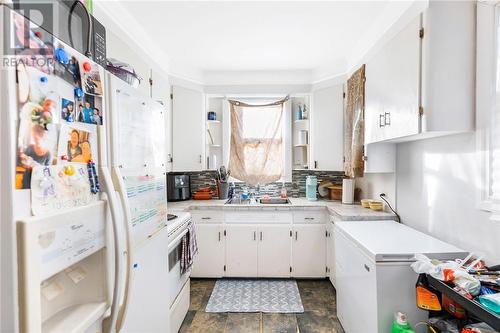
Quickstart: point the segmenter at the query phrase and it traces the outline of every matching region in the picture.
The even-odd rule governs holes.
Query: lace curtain
[[[282,100],[268,104],[258,105],[247,104],[239,101],[229,100],[230,106],[231,131],[229,165],[231,176],[250,185],[265,184],[277,181],[282,177],[284,165],[283,156],[283,140],[282,133],[283,105],[289,97]]]
[[[365,96],[365,65],[353,73],[347,82],[347,104],[345,112],[344,133],[344,149],[345,155],[344,170],[346,175],[350,177],[362,177],[364,173],[364,118]]]

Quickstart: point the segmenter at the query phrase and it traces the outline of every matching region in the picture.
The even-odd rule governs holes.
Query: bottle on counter
[[[315,176],[307,176],[306,181],[306,198],[311,201],[316,201],[317,199],[317,177]]]
[[[285,187],[285,183],[283,180],[281,189],[280,193],[280,197],[284,199],[286,199],[288,197],[287,192],[286,185]]]

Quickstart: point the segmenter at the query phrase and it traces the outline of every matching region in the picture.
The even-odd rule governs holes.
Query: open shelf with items
[[[292,169],[309,169],[309,161],[310,151],[309,147],[310,133],[310,125],[309,118],[311,106],[309,95],[299,95],[291,97],[292,125],[293,154],[292,159],[293,162]]]
[[[487,324],[496,330],[500,330],[500,316],[492,311],[489,310],[482,305],[478,301],[469,299],[454,290],[451,286],[444,282],[436,279],[429,275],[426,276],[430,286],[431,286],[441,293],[446,295],[455,302],[461,306],[468,312],[469,316],[473,317]]]
[[[205,152],[206,160],[204,169],[209,170],[214,170],[219,168],[223,163],[223,109],[224,97],[214,96],[207,96],[206,104],[205,121],[206,134],[205,145]]]

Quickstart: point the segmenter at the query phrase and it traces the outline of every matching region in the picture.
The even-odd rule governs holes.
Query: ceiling
[[[250,72],[255,78],[255,73],[271,76],[285,73],[289,76],[296,76],[298,80],[308,80],[309,83],[344,73],[348,70],[349,58],[384,13],[389,1],[223,1],[219,2],[209,1],[123,1],[119,3],[151,39],[161,51],[168,55],[170,72],[181,77],[195,79],[209,84],[222,82],[233,74],[241,78]]]

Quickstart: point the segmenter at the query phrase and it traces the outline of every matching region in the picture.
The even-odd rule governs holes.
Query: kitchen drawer
[[[193,210],[191,211],[190,211],[192,218],[192,220],[196,223],[223,223],[224,219],[224,213],[221,209],[220,211],[214,210]]]
[[[246,212],[226,212],[225,217],[225,223],[236,224],[236,223],[255,224],[265,224],[269,223],[278,224],[292,224],[292,214],[289,212],[281,212],[259,211],[250,212]]]
[[[320,224],[325,223],[326,219],[326,215],[322,212],[316,211],[301,211],[299,212],[294,212],[293,215],[293,223],[296,224]]]

